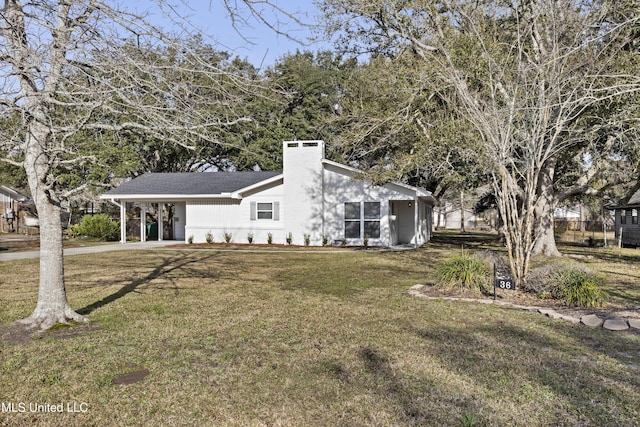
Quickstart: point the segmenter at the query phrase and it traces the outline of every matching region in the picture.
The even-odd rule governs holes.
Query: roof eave
[[[106,200],[140,201],[152,202],[167,201],[199,200],[206,199],[235,199],[234,195],[231,193],[222,193],[220,194],[196,194],[192,195],[178,194],[161,195],[145,194],[129,194],[117,195],[102,194],[99,199]]]
[[[265,186],[276,182],[283,179],[284,174],[280,174],[275,176],[256,183],[246,187],[242,188],[231,193],[232,197],[238,199],[242,199],[242,195],[247,192],[258,189]]]

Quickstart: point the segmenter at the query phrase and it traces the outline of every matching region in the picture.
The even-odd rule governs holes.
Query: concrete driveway
[[[64,249],[64,256],[107,252],[111,251],[130,250],[136,250],[161,247],[173,244],[180,243],[175,241],[148,241],[143,243],[139,242],[126,243],[124,244],[119,243],[103,245],[68,248]],[[26,251],[10,252],[4,253],[0,251],[0,262],[27,259],[39,258],[39,250],[24,250]]]

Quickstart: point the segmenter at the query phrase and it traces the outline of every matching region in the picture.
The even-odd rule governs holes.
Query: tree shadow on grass
[[[369,347],[365,347],[360,350],[358,355],[364,366],[365,371],[373,375],[376,379],[376,383],[383,384],[377,392],[385,399],[391,399],[399,405],[403,413],[408,420],[415,421],[424,421],[428,420],[428,414],[424,412],[425,408],[416,403],[419,401],[403,383],[401,375],[394,371],[388,358],[376,349]]]
[[[637,403],[639,398],[640,380],[635,373],[640,362],[637,352],[632,351],[634,344],[621,335],[617,338],[607,335],[607,331],[586,330],[582,327],[568,328],[564,325],[549,325],[549,332],[520,327],[500,321],[491,324],[486,323],[461,327],[439,325],[435,328],[420,328],[413,331],[419,338],[429,342],[429,354],[437,359],[452,372],[462,372],[485,390],[485,394],[499,396],[507,389],[511,390],[511,399],[526,405],[539,399],[541,404],[552,398],[558,402],[542,422],[550,422],[562,425],[635,425],[630,421],[638,418]]]
[[[401,368],[394,366],[393,360],[382,351],[372,346],[362,346],[356,353],[357,365],[350,368],[340,360],[331,359],[321,361],[321,370],[332,378],[339,381],[353,393],[369,395],[373,394],[377,397],[372,402],[372,407],[366,408],[365,412],[373,413],[381,409],[389,417],[393,417],[393,421],[390,425],[422,426],[429,425],[453,425],[465,414],[475,414],[479,412],[478,404],[472,397],[459,395],[445,384],[441,384],[437,379],[404,373]],[[338,425],[365,425],[354,423],[351,418]],[[460,409],[456,412],[443,411],[443,407]]]
[[[446,231],[435,231],[431,241],[432,244],[439,244],[459,246],[463,245],[476,248],[491,248],[504,247],[500,242],[500,238],[496,233],[476,231],[472,232]]]
[[[85,316],[100,308],[105,306],[137,290],[141,286],[150,282],[155,279],[180,269],[183,269],[191,264],[201,262],[212,257],[214,254],[202,255],[196,255],[189,253],[180,253],[173,256],[167,256],[163,258],[161,263],[155,267],[147,274],[143,277],[133,279],[128,283],[123,286],[117,291],[97,301],[78,310],[78,313]]]

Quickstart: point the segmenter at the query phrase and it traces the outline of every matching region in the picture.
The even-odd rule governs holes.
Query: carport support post
[[[163,217],[164,203],[158,203],[158,216],[157,233],[157,237],[158,241],[162,241],[163,239]]]
[[[416,191],[416,194],[414,198],[414,248],[418,248],[418,242],[419,222],[419,215],[418,196]]]
[[[146,205],[142,203],[140,210],[140,241],[145,243],[146,239]]]
[[[120,208],[120,243],[124,244],[126,241],[126,201],[121,201]]]

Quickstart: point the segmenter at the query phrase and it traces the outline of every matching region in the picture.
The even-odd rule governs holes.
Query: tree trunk
[[[59,323],[68,323],[72,321],[87,321],[84,317],[72,310],[67,301],[64,279],[62,227],[59,204],[54,200],[46,180],[49,175],[49,166],[46,160],[46,142],[49,134],[45,127],[34,122],[29,127],[30,131],[26,137],[25,168],[29,185],[38,215],[40,228],[40,256],[39,289],[37,305],[30,317],[18,321],[31,329],[45,330]]]
[[[561,255],[556,246],[554,230],[554,216],[556,204],[553,186],[553,182],[555,171],[556,159],[550,159],[541,171],[538,187],[538,200],[534,211],[536,216],[534,233],[535,243],[533,248],[532,255],[542,255],[550,257],[559,257]]]

